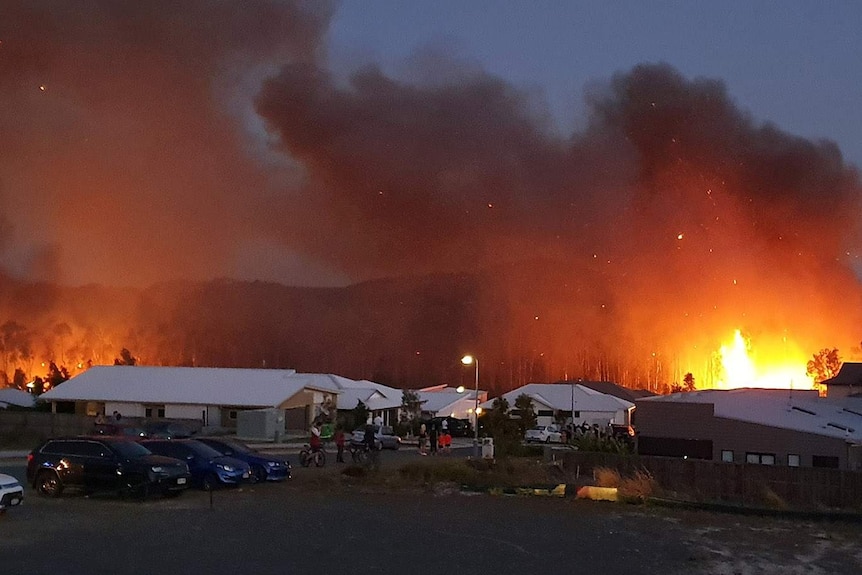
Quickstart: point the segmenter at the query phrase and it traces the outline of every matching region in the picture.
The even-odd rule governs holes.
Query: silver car
[[[395,434],[392,426],[385,426],[374,425],[375,439],[375,449],[387,449],[396,450],[400,448],[401,442],[401,438]],[[358,446],[364,443],[365,431],[364,426],[354,430],[350,440],[351,445]]]

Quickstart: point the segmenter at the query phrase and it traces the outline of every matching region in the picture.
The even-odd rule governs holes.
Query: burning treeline
[[[226,10],[207,13],[207,25],[234,27],[240,39],[261,22],[269,23],[247,50],[229,34],[206,35],[194,27],[204,4],[186,3],[168,30],[156,10],[133,4],[100,17],[66,20],[56,36],[38,8],[16,8],[4,33],[1,93],[0,124],[15,126],[23,143],[0,158],[5,220],[16,222],[25,191],[39,205],[69,208],[39,212],[54,224],[8,234],[3,245],[4,264],[21,276],[66,281],[82,268],[105,285],[156,285],[136,292],[108,318],[65,294],[23,314],[13,297],[3,309],[4,318],[24,325],[35,340],[68,326],[81,358],[112,358],[125,346],[151,364],[291,367],[413,384],[458,380],[463,373],[456,360],[467,351],[480,357],[483,385],[501,391],[529,381],[584,377],[658,389],[693,373],[698,386],[737,385],[721,357],[730,355],[739,329],[755,385],[803,385],[805,360],[823,347],[838,347],[846,359],[861,338],[859,269],[859,176],[833,143],[796,138],[741,111],[718,80],[685,78],[666,64],[644,64],[588,89],[583,127],[559,137],[535,97],[479,69],[425,57],[406,81],[368,65],[346,78],[333,75],[321,46],[330,13],[265,2],[252,6],[239,24]],[[263,270],[248,246],[264,246],[269,263],[301,256],[299,271],[327,269],[349,282],[411,276],[332,290],[303,290],[237,282],[159,284],[175,277],[250,277]],[[130,69],[105,61],[91,36],[114,42]],[[47,170],[40,151],[50,146],[53,125],[62,125],[64,138]],[[142,106],[136,68],[143,71],[160,105]],[[69,52],[91,64],[82,75],[64,72]],[[147,47],[145,53],[123,43],[127,25]],[[99,332],[111,353],[95,351]],[[29,84],[46,76],[44,94]],[[57,356],[57,344],[45,345],[42,354]],[[251,127],[259,122],[270,132],[265,138]],[[187,49],[195,58],[166,57]],[[39,117],[41,121],[22,125],[20,117]]]

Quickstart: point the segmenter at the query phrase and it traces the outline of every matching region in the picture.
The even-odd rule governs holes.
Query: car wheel
[[[252,483],[261,483],[266,481],[267,475],[266,471],[263,467],[258,465],[252,466],[250,476]]]
[[[218,478],[215,473],[209,473],[204,476],[202,486],[205,491],[210,491],[216,488],[219,484]]]
[[[61,481],[55,472],[51,471],[45,471],[40,473],[37,479],[37,489],[40,494],[49,497],[55,498],[60,496],[63,490],[63,486]]]

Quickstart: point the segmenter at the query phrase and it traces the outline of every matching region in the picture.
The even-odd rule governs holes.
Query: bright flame
[[[799,348],[783,338],[778,342],[762,341],[755,353],[750,339],[745,338],[739,330],[735,330],[732,340],[720,347],[721,374],[717,387],[726,389],[744,387],[773,388],[788,388],[807,389],[812,387],[813,381],[806,373],[807,357]]]

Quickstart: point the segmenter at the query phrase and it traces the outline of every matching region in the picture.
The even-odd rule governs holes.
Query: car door
[[[96,490],[112,489],[115,485],[117,480],[117,462],[113,453],[103,442],[85,440],[80,442],[79,448],[81,454],[82,467],[85,488]]]

